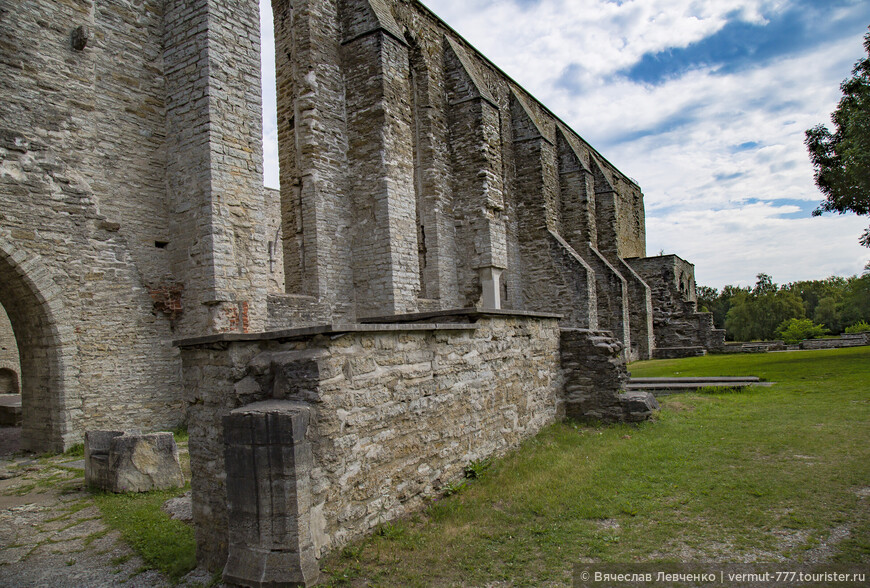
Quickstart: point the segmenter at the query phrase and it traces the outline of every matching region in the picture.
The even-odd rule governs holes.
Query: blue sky
[[[812,180],[812,170],[803,143],[803,130],[827,122],[840,96],[839,85],[863,53],[862,37],[870,23],[870,1],[847,0],[423,0],[425,4],[583,136],[622,171],[639,182],[645,193],[648,254],[675,253],[695,264],[697,281],[702,285],[754,284],[757,272],[769,273],[778,283],[860,273],[870,254],[856,242],[870,219],[847,215],[810,216],[821,197]],[[264,32],[264,135],[266,184],[277,188],[272,38]],[[260,6],[264,18],[270,18],[267,6]]]

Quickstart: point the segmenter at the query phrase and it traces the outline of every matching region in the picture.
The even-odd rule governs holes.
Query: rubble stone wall
[[[803,340],[800,344],[800,349],[827,349],[853,347],[859,346],[870,345],[870,332],[862,332],[853,334],[844,334],[837,338],[823,339],[811,339]]]
[[[227,551],[226,493],[222,418],[234,409],[265,399],[295,400],[312,407],[308,436],[312,449],[310,521],[317,557],[382,523],[419,507],[423,498],[458,480],[468,463],[507,451],[565,413],[561,398],[560,335],[557,318],[510,317],[481,318],[474,324],[353,325],[310,330],[307,336],[291,330],[254,341],[238,335],[181,343],[188,408],[194,513],[200,561],[215,568],[223,565]]]
[[[694,277],[694,266],[675,255],[666,255],[646,258],[632,258],[625,260],[650,287],[653,307],[653,328],[656,352],[662,357],[677,357],[698,354],[698,350],[717,351],[724,349],[724,330],[714,328],[711,313],[697,312],[696,287]]]
[[[0,36],[3,40],[0,78],[0,301],[14,326],[20,353],[25,446],[39,451],[62,449],[81,440],[85,429],[110,428],[167,429],[183,422],[179,353],[171,344],[175,337],[231,330],[262,330],[265,326],[267,291],[284,292],[283,275],[270,271],[269,240],[275,240],[277,201],[263,202],[258,13],[255,0],[83,0],[75,3],[44,0],[0,1]],[[273,267],[282,256],[272,253]]]
[[[181,412],[178,352],[171,347],[171,320],[154,306],[167,284],[175,282],[170,270],[164,143],[166,134],[162,41],[164,26],[162,0],[60,3],[46,0],[0,1],[0,36],[4,40],[0,67],[0,299],[16,329],[21,356],[25,446],[37,450],[59,449],[81,440],[84,427],[134,426],[146,429],[179,425]],[[87,29],[86,44],[81,50],[72,46],[73,29]]]

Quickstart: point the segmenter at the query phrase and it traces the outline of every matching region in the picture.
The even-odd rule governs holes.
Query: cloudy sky
[[[865,0],[423,0],[427,6],[571,126],[619,169],[639,182],[646,196],[647,254],[674,253],[695,264],[698,284],[716,287],[754,284],[757,272],[770,273],[777,283],[860,273],[870,255],[856,240],[870,220],[852,215],[810,216],[820,200],[803,140],[805,129],[827,122],[840,97],[839,85],[863,53],[862,38],[870,22],[870,3]],[[265,183],[277,188],[273,39],[264,25]],[[272,20],[267,1],[260,7],[264,24]]]

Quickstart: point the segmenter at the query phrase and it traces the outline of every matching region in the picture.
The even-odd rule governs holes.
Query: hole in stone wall
[[[155,241],[154,244],[155,247],[161,249],[165,249],[168,245],[168,241]]]

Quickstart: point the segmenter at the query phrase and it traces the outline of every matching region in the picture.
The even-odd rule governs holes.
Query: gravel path
[[[84,467],[82,457],[57,456],[41,460],[19,452],[20,429],[5,427],[0,429],[0,587],[35,587],[68,588],[119,586],[132,588],[170,586],[174,584],[155,570],[143,571],[143,562],[121,538],[119,533],[104,525],[89,492],[84,487]],[[210,575],[195,570],[182,582],[182,586],[202,586],[208,584]]]

